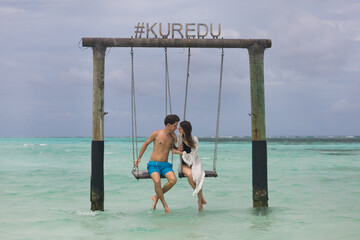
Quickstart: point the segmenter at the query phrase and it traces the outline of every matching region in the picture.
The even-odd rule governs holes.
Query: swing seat
[[[218,175],[216,171],[212,170],[213,171],[207,170],[205,170],[205,177],[217,177]],[[179,171],[178,174],[179,178],[182,178],[187,176],[183,173]]]
[[[151,179],[151,177],[148,172],[148,170],[132,170],[132,173],[135,178],[139,180],[140,179]],[[166,178],[163,176],[161,176],[161,178]]]

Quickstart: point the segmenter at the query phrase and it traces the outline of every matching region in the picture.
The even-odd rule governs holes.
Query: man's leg
[[[177,179],[173,171],[170,171],[166,173],[165,176],[167,178],[168,182],[164,185],[162,189],[164,194],[168,191],[176,184],[177,180]],[[153,209],[155,210],[157,202],[158,202],[159,198],[157,195],[155,195],[152,197],[153,203]]]
[[[166,177],[168,181],[163,187],[163,193],[166,193],[168,191],[176,184],[177,180],[177,179],[173,171],[170,171],[166,173],[165,176]]]
[[[152,180],[153,178],[154,186],[157,198],[160,199],[160,200],[162,203],[166,213],[171,213],[170,209],[168,207],[166,202],[165,202],[163,190],[162,191],[161,185],[160,174],[157,172],[153,172],[151,175]],[[153,208],[155,211],[155,208],[156,204],[154,200]]]

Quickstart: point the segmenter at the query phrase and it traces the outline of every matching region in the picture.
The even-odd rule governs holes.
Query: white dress
[[[191,152],[189,153],[185,152],[184,150],[181,156],[180,154],[180,159],[179,172],[182,172],[182,164],[181,160],[182,160],[189,166],[191,166],[192,174],[193,181],[196,183],[196,186],[193,193],[193,196],[199,192],[202,188],[205,176],[205,173],[203,169],[202,170],[202,165],[200,159],[198,155],[198,146],[199,142],[197,138],[194,136],[192,136],[194,143],[194,147],[191,148]],[[180,133],[179,136],[177,143],[176,142],[175,146],[178,147],[183,143],[182,136]]]

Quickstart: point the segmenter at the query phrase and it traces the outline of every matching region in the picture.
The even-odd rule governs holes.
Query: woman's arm
[[[171,150],[173,154],[177,154],[181,155],[183,152],[183,145],[179,146],[176,150],[175,148],[171,149]]]

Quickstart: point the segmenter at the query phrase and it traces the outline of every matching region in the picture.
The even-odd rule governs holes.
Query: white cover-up
[[[193,181],[196,183],[196,188],[194,189],[193,196],[199,192],[202,188],[205,176],[205,172],[202,168],[202,165],[200,159],[198,155],[198,145],[199,143],[197,137],[193,136],[192,136],[194,143],[194,147],[191,148],[191,152],[189,153],[185,152],[184,150],[181,156],[180,154],[180,159],[179,172],[182,172],[182,166],[181,159],[189,166],[191,166],[192,174]],[[182,136],[182,134],[179,134],[178,140],[175,146],[178,147],[183,143]]]

